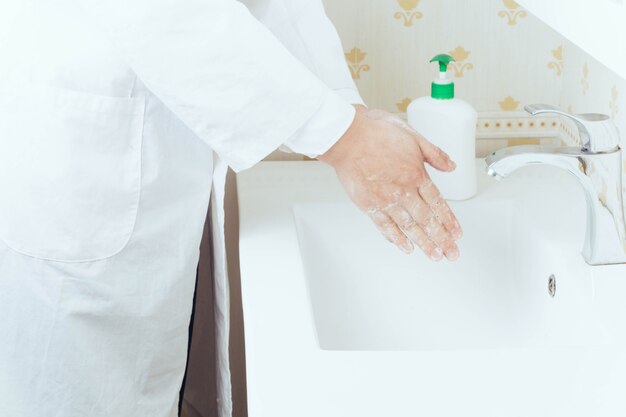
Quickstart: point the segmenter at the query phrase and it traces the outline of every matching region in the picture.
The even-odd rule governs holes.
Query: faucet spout
[[[502,179],[506,177],[511,173],[524,166],[545,164],[559,167],[569,172],[574,175],[578,175],[582,161],[580,158],[588,153],[576,147],[557,147],[533,145],[504,148],[491,154],[486,158],[487,168],[487,174],[498,179]]]
[[[565,170],[574,176],[582,187],[586,197],[587,215],[586,236],[582,252],[584,259],[591,265],[601,265],[626,263],[626,227],[622,192],[621,151],[619,147],[603,152],[596,152],[574,147],[553,147],[532,145],[506,148],[493,153],[486,158],[488,175],[501,179],[522,167],[541,164],[554,166]]]

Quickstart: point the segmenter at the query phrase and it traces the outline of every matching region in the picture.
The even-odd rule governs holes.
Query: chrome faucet
[[[557,114],[570,119],[577,125],[582,147],[557,147],[537,145],[510,147],[495,152],[486,158],[487,174],[501,180],[517,169],[526,166],[540,164],[550,165],[564,169],[573,175],[582,186],[586,197],[587,219],[586,234],[582,255],[589,265],[602,265],[626,263],[626,232],[622,186],[622,165],[618,131],[608,115],[600,114],[583,114],[575,115],[564,112],[553,106],[543,104],[528,105],[524,109],[533,116],[545,113]]]

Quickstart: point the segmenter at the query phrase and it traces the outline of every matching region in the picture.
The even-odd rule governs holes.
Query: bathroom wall
[[[448,52],[456,58],[450,69],[456,80],[458,96],[470,102],[479,112],[520,111],[525,104],[541,102],[557,104],[577,112],[595,111],[611,114],[619,126],[626,132],[626,111],[619,112],[620,91],[626,92],[625,81],[524,9],[513,0],[483,0],[476,2],[452,0],[325,0],[327,13],[336,26],[344,46],[347,64],[363,97],[370,106],[383,108],[393,112],[404,112],[410,99],[429,94],[430,81],[436,74],[436,66],[427,61],[437,53]]]
[[[622,149],[626,148],[626,105],[623,104],[626,93],[626,80],[620,77],[572,43],[566,41],[564,44],[563,85],[560,96],[560,106],[570,112],[577,113],[595,112],[611,115],[620,132]],[[569,145],[577,145],[579,142],[573,126],[565,124],[564,142]],[[622,183],[623,192],[626,197],[626,159],[623,154],[622,159],[623,168]],[[626,211],[626,200],[624,207]]]
[[[540,143],[539,133],[532,138],[523,137],[532,121],[511,123],[512,129],[502,130],[510,121],[488,123],[490,118],[522,117],[524,104],[543,102],[559,105],[577,112],[600,111],[612,114],[622,131],[626,132],[626,110],[619,112],[620,92],[626,94],[623,80],[528,12],[513,0],[488,0],[474,1],[448,0],[324,0],[328,15],[336,26],[344,46],[346,62],[363,97],[369,106],[382,108],[392,112],[403,113],[411,99],[429,94],[430,82],[436,74],[437,66],[428,62],[432,56],[445,51],[457,59],[450,69],[457,85],[457,96],[471,103],[481,114],[483,121],[479,125],[478,155],[503,146],[528,143]],[[298,155],[287,155],[277,152],[267,159],[303,159]]]
[[[458,96],[468,101],[480,111],[518,110],[527,102],[557,102],[561,88],[563,38],[539,20],[530,15],[513,1],[492,0],[470,1],[446,0],[325,0],[327,12],[335,24],[343,42],[347,61],[361,93],[369,105],[396,112],[403,112],[410,99],[429,94],[431,80],[436,74],[437,66],[428,62],[434,55],[444,52],[449,53],[458,61],[449,68],[456,79]]]
[[[560,103],[561,107],[571,112],[580,113],[592,112],[610,114],[621,133],[621,147],[626,149],[626,107],[623,103],[626,95],[626,80],[620,77],[576,46],[566,41],[564,45],[563,85],[560,97]],[[576,137],[565,136],[565,142],[569,144],[577,144]],[[626,194],[626,159],[623,163],[624,175],[624,191]]]
[[[620,47],[619,42],[626,38],[626,1],[622,0],[518,0],[521,5],[531,12],[588,53],[603,63],[621,77],[626,79],[626,54],[619,53]]]
[[[365,101],[371,107],[382,108],[395,113],[403,113],[411,99],[430,94],[430,82],[437,74],[437,66],[428,61],[435,55],[443,52],[451,54],[457,62],[451,64],[450,73],[455,77],[457,96],[469,102],[480,112],[520,112],[526,102],[558,102],[561,88],[563,38],[511,0],[482,0],[478,2],[455,0],[324,0],[327,13],[337,28],[344,47],[346,62]],[[297,155],[287,155],[277,152],[267,159],[303,159]],[[485,147],[478,146],[480,153],[486,153],[499,144],[492,141]],[[529,142],[516,141],[520,143],[537,143],[535,139]]]

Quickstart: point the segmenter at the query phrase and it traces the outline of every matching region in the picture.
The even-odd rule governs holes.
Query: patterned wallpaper
[[[626,105],[623,104],[626,93],[626,80],[618,76],[603,65],[591,57],[575,45],[564,41],[564,55],[562,73],[564,87],[560,96],[560,106],[572,113],[581,113],[592,112],[610,114],[620,131],[622,149],[626,149]],[[571,126],[566,128],[567,135],[565,141],[569,144],[574,145],[579,143],[575,130]],[[626,198],[626,156],[623,152],[622,158],[623,170],[622,183],[623,193]]]
[[[521,111],[526,103],[545,102],[578,112],[604,112],[612,115],[622,131],[626,131],[626,110],[619,114],[620,91],[626,91],[625,81],[613,73],[525,10],[513,0],[483,0],[476,2],[457,0],[325,0],[326,11],[336,26],[346,50],[345,56],[352,75],[366,102],[373,107],[380,107],[393,112],[404,112],[412,99],[429,93],[430,82],[436,75],[436,65],[427,63],[433,55],[444,51],[450,54],[458,61],[450,64],[450,71],[456,79],[458,96],[471,103],[480,112],[507,111]]]
[[[445,0],[325,0],[325,6],[328,14],[335,24],[342,39],[349,68],[365,100],[369,105],[395,112],[403,112],[411,99],[429,94],[430,82],[436,75],[436,66],[428,62],[432,56],[442,52],[450,53],[458,61],[451,64],[450,70],[456,79],[458,96],[473,104],[480,111],[519,111],[525,103],[542,101],[558,104],[562,81],[563,57],[563,37],[529,14],[513,0],[483,0],[479,1]]]
[[[525,104],[543,102],[557,105],[573,113],[598,112],[611,115],[622,133],[622,148],[626,148],[626,105],[622,104],[626,95],[626,81],[611,71],[525,10],[513,0],[485,0],[477,1],[447,0],[325,0],[326,11],[336,26],[344,45],[347,64],[364,99],[369,106],[403,113],[413,98],[429,94],[430,80],[436,76],[437,66],[427,63],[436,53],[447,52],[457,60],[449,68],[455,79],[458,97],[467,101],[484,114],[495,112],[522,112]],[[539,138],[489,142],[490,150],[513,144],[540,143]],[[564,122],[563,141],[568,144],[578,144],[576,130]],[[626,194],[626,161],[625,159],[623,188]]]
[[[346,62],[364,99],[369,106],[403,113],[412,99],[429,94],[431,80],[436,77],[437,67],[428,62],[432,56],[442,52],[450,53],[457,61],[449,67],[457,85],[457,96],[469,102],[481,113],[508,112],[515,115],[522,111],[525,104],[543,102],[558,105],[573,112],[602,112],[611,114],[621,131],[626,133],[626,105],[622,104],[626,95],[626,82],[525,10],[513,0],[324,0],[327,13],[336,26],[344,46]],[[491,142],[489,146],[506,146],[516,141],[482,141]],[[566,126],[567,142],[576,141],[575,135]],[[300,159],[299,156],[273,155],[272,159]],[[517,139],[519,143],[540,143],[537,139]],[[626,147],[626,140],[622,134],[622,147]]]
[[[560,103],[563,108],[575,113],[596,112],[610,114],[622,134],[622,148],[626,147],[624,140],[624,134],[626,134],[626,107],[620,103],[625,99],[621,96],[626,93],[626,80],[621,78],[573,44],[564,41],[565,58],[563,62],[563,87],[560,98]]]

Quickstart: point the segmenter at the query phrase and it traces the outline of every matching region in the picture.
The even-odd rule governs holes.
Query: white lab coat
[[[361,102],[343,61],[342,47],[318,0],[248,0],[249,8],[233,0],[0,0],[0,15],[13,6],[20,10],[0,44],[0,349],[0,417],[174,417],[184,370],[188,328],[201,235],[213,183],[213,205],[220,410],[222,417],[231,413],[228,361],[228,305],[222,205],[226,164],[237,171],[250,167],[281,145],[312,156],[323,153],[346,131],[354,116],[354,108],[348,104]]]

